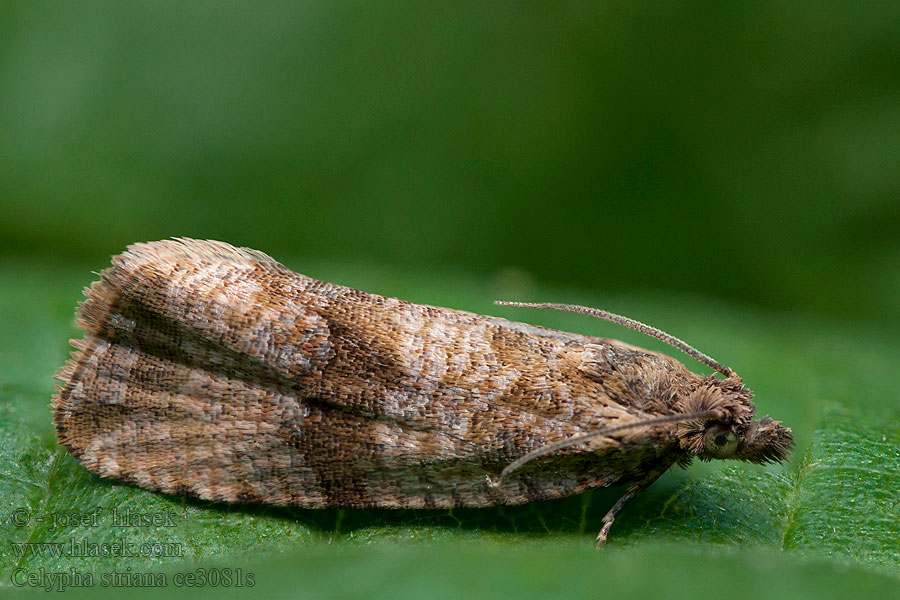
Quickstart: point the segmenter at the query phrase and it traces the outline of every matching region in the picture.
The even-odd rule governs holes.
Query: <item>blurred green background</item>
[[[13,503],[43,515],[97,504],[184,511],[184,523],[170,535],[191,545],[187,563],[216,559],[260,569],[260,588],[319,597],[548,597],[569,588],[584,596],[660,597],[673,588],[684,597],[848,597],[852,592],[892,598],[900,587],[900,493],[894,477],[900,468],[900,399],[890,375],[900,363],[900,20],[900,3],[632,2],[79,2],[0,2],[0,340],[0,449],[0,592],[16,567],[84,568],[84,561],[28,559],[10,553],[9,542],[60,540],[72,532],[14,528],[3,518]],[[489,306],[493,298],[594,303],[661,325],[735,367],[758,393],[758,406],[795,429],[799,450],[785,468],[712,464],[671,471],[622,514],[605,555],[593,554],[590,537],[620,490],[603,490],[562,501],[458,513],[288,510],[216,506],[148,492],[91,476],[57,446],[49,416],[50,376],[64,359],[78,292],[129,243],[173,236],[213,238],[264,250],[298,271],[376,292],[618,338],[659,350],[655,341],[569,315],[537,315]],[[185,569],[182,562],[145,561],[134,568]],[[131,568],[132,562],[100,559],[88,566]],[[119,535],[106,529],[88,533],[91,540]]]
[[[896,3],[684,2],[640,5],[630,2],[25,2],[6,0],[0,17],[0,253],[86,259],[99,266],[129,243],[178,235],[216,238],[265,250],[278,258],[299,257],[418,268],[452,267],[483,276],[515,268],[539,280],[606,292],[659,290],[724,298],[752,305],[893,323],[900,314],[900,4]]]

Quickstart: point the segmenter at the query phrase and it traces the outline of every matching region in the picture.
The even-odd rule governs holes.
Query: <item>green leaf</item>
[[[900,587],[900,493],[894,476],[900,469],[900,416],[895,388],[887,378],[899,362],[900,346],[882,333],[803,318],[754,313],[742,308],[683,298],[596,297],[569,290],[540,289],[520,277],[479,281],[454,273],[395,274],[388,271],[314,264],[308,274],[376,292],[617,338],[658,350],[662,345],[610,325],[572,315],[525,312],[490,306],[492,298],[549,299],[602,306],[649,321],[685,338],[738,370],[757,394],[758,407],[794,428],[799,447],[791,465],[770,468],[719,462],[672,470],[628,507],[613,528],[608,547],[598,554],[592,546],[601,518],[623,490],[605,489],[560,500],[507,507],[446,511],[380,510],[306,510],[214,504],[154,493],[91,475],[56,444],[48,404],[53,387],[50,377],[67,356],[66,338],[77,334],[70,319],[80,288],[90,282],[89,268],[2,263],[0,276],[0,421],[0,586],[12,590],[77,588],[79,584],[92,585],[85,593],[110,592],[156,583],[172,585],[191,577],[221,592],[246,593],[251,586],[261,592],[305,592],[306,596],[441,597],[511,595],[542,598],[565,589],[567,594],[762,597],[778,579],[778,591],[796,597],[837,597],[868,592],[889,596]],[[704,368],[680,356],[693,370]],[[185,584],[180,593],[196,593]]]

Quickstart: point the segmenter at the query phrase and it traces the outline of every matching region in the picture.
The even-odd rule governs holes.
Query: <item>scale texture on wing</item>
[[[184,239],[138,244],[119,255],[87,292],[77,316],[85,338],[72,342],[77,351],[57,376],[62,383],[53,403],[60,442],[91,471],[148,488],[209,499],[311,506],[445,507],[490,505],[555,497],[630,478],[653,463],[673,460],[658,441],[647,445],[635,429],[534,462],[496,490],[485,482],[518,457],[547,443],[616,424],[673,412],[675,399],[700,379],[673,359],[616,342],[378,296],[298,275],[262,253],[217,242]],[[651,363],[661,375],[649,378],[642,366]]]

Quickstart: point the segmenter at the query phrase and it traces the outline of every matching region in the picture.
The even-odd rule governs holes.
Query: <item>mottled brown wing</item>
[[[587,347],[622,357],[638,350],[612,342],[368,294],[295,274],[262,253],[210,241],[174,240],[132,245],[91,287],[77,317],[86,337],[73,343],[77,351],[57,376],[63,383],[52,403],[60,442],[90,470],[147,488],[208,499],[311,506],[378,506],[401,507],[478,506],[555,497],[629,478],[655,461],[671,460],[660,446],[634,432],[592,443],[590,453],[575,447],[562,455],[537,461],[495,490],[485,482],[515,458],[548,442],[652,414],[637,410],[647,393],[612,373],[587,377],[579,359]]]

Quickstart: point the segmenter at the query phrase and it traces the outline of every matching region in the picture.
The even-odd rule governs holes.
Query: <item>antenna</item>
[[[659,329],[630,318],[599,309],[575,305],[551,303],[535,303],[500,301],[495,301],[496,305],[530,308],[563,310],[600,318],[623,326],[660,340],[680,350],[727,377],[737,376],[736,372],[705,354],[697,350],[683,341]]]
[[[715,419],[724,420],[728,414],[721,410],[706,410],[689,413],[677,414],[631,422],[598,430],[584,434],[564,439],[547,445],[530,452],[517,459],[504,468],[499,479],[495,482],[489,480],[489,484],[494,488],[498,488],[506,477],[525,464],[562,449],[585,442],[596,437],[602,437],[630,429],[652,426],[661,424],[688,421],[699,419]]]

